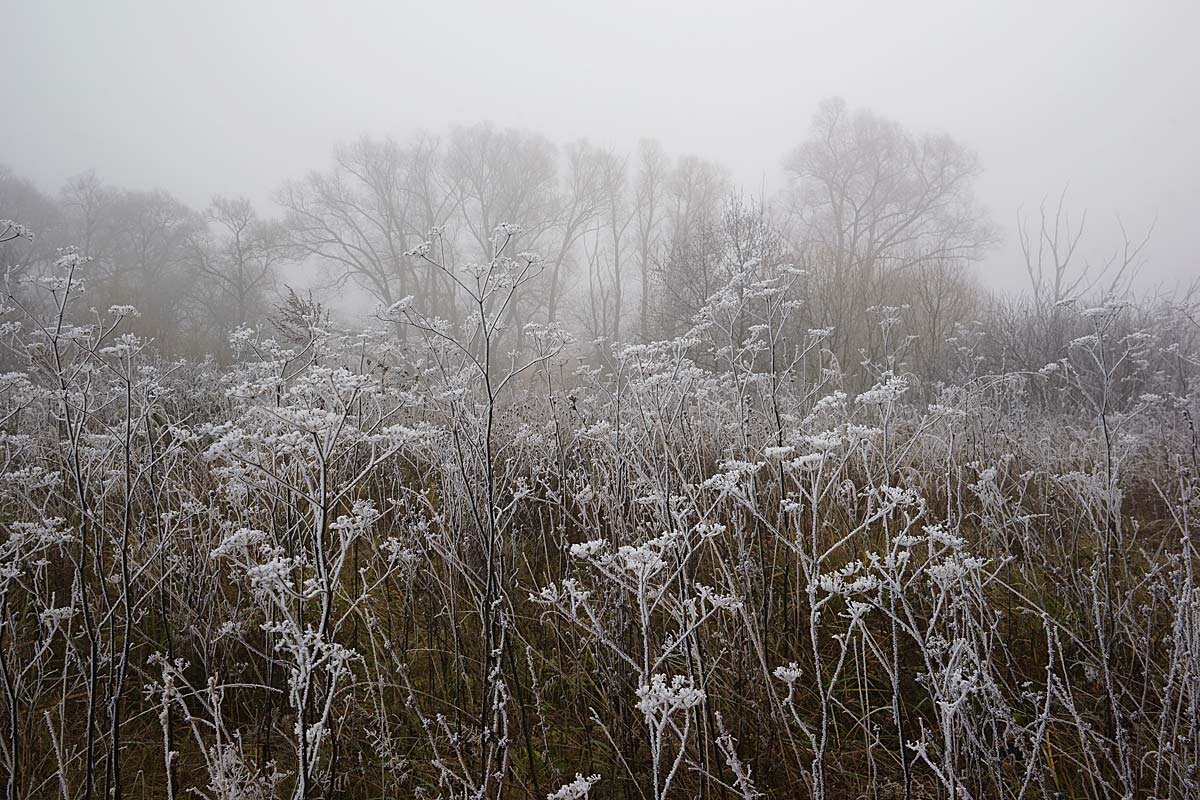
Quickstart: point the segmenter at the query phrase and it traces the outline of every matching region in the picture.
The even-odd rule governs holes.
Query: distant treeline
[[[872,113],[831,99],[821,106],[805,139],[783,159],[789,186],[776,197],[749,197],[736,190],[721,165],[693,157],[672,157],[649,139],[629,154],[580,140],[559,147],[538,134],[483,124],[400,140],[362,138],[336,149],[331,165],[288,182],[277,191],[278,218],[267,219],[247,199],[215,197],[204,211],[192,209],[165,191],[133,191],[107,185],[91,172],[73,178],[52,198],[8,169],[0,168],[0,218],[14,219],[39,232],[36,240],[0,243],[0,263],[14,267],[9,280],[44,273],[66,245],[92,258],[88,285],[94,308],[125,302],[140,309],[132,330],[168,355],[228,357],[227,335],[234,327],[263,325],[277,316],[300,261],[319,266],[329,287],[356,286],[386,309],[409,295],[451,323],[461,314],[462,286],[414,253],[436,239],[438,263],[467,266],[493,259],[497,224],[520,224],[522,249],[539,254],[543,278],[509,310],[505,326],[518,341],[527,323],[559,323],[576,334],[581,356],[603,353],[602,342],[661,340],[685,333],[698,309],[749,262],[765,276],[787,267],[807,273],[795,322],[799,329],[830,329],[829,348],[847,368],[881,355],[878,319],[900,309],[897,337],[907,337],[906,366],[929,380],[945,379],[967,337],[988,329],[987,354],[998,368],[1040,369],[1072,335],[1059,308],[1083,296],[1125,297],[1144,242],[1130,241],[1110,262],[1085,270],[1076,254],[1083,226],[1073,226],[1061,202],[1019,232],[1025,260],[1012,268],[1029,273],[1029,291],[1018,299],[994,297],[979,287],[972,267],[997,239],[996,229],[973,195],[980,165],[975,155],[947,135],[917,135]],[[1163,307],[1186,307],[1188,298],[1146,303],[1157,318]]]

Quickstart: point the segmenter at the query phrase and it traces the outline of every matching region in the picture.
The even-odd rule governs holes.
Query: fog
[[[1089,213],[1088,255],[1098,260],[1114,246],[1117,215],[1134,234],[1155,226],[1140,280],[1171,285],[1200,273],[1190,233],[1199,215],[1200,53],[1194,43],[1200,8],[1189,2],[1122,4],[1013,2],[971,5],[932,3],[513,3],[142,3],[27,2],[9,4],[0,61],[7,76],[0,161],[49,192],[88,167],[118,186],[166,189],[198,209],[214,194],[247,195],[269,214],[271,196],[284,181],[325,165],[335,144],[365,133],[396,136],[482,121],[532,130],[559,144],[580,138],[629,152],[641,137],[657,138],[672,154],[693,154],[725,164],[742,189],[772,193],[783,184],[782,158],[803,139],[819,101],[834,94],[917,131],[946,132],[978,153],[983,169],[976,190],[1002,234],[977,270],[988,286],[1019,289],[1025,279],[1016,244],[1016,217],[1069,188],[1068,206]]]
[[[1200,2],[1019,2],[471,2],[0,0],[0,707],[0,786],[4,800],[379,800],[838,800],[1200,799],[1200,280],[1192,233],[1200,216]]]

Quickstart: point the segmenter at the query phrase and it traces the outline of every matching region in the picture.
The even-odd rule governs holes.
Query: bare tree
[[[691,317],[722,282],[720,265],[724,256],[717,231],[722,201],[729,189],[728,177],[720,165],[687,155],[678,160],[671,171],[666,184],[663,243],[657,259],[652,301],[657,308],[655,336],[677,334],[690,323]]]
[[[1025,267],[1034,301],[1039,306],[1052,305],[1097,291],[1113,294],[1124,294],[1140,265],[1140,258],[1152,232],[1152,226],[1141,239],[1133,240],[1118,219],[1118,226],[1122,234],[1122,243],[1099,264],[1090,263],[1077,253],[1087,222],[1087,211],[1083,212],[1077,224],[1072,223],[1070,212],[1065,206],[1066,194],[1064,189],[1050,215],[1045,202],[1039,206],[1038,225],[1036,233],[1025,216],[1018,218],[1018,235]]]
[[[791,226],[807,266],[821,273],[819,306],[827,316],[823,323],[835,327],[834,348],[844,360],[853,359],[865,335],[862,310],[880,302],[881,278],[888,273],[902,271],[924,259],[977,259],[995,235],[974,197],[973,182],[981,170],[976,156],[946,135],[913,135],[898,124],[864,110],[851,111],[842,99],[826,100],[815,115],[809,138],[788,156],[784,165],[792,179]]]
[[[250,202],[244,198],[226,198],[218,196],[214,198],[206,213],[206,220],[217,229],[215,237],[207,228],[196,233],[189,242],[192,264],[204,279],[198,293],[198,299],[208,319],[217,323],[222,330],[246,325],[255,314],[266,313],[267,292],[274,286],[277,268],[293,256],[294,248],[290,246],[287,230],[281,223],[260,219]]]
[[[638,170],[635,194],[635,232],[640,282],[639,313],[639,332],[643,341],[648,339],[649,302],[651,298],[652,274],[655,257],[663,239],[662,220],[670,163],[659,143],[651,140],[644,140],[639,144],[638,159]]]
[[[956,328],[969,319],[980,306],[980,292],[965,263],[958,259],[934,259],[922,259],[912,268],[913,278],[908,281],[901,296],[904,303],[911,305],[908,322],[915,338],[916,367],[919,375],[930,385],[947,377],[946,371],[950,362],[949,353]]]
[[[445,167],[450,180],[458,189],[459,221],[465,226],[478,250],[478,258],[487,261],[495,255],[494,232],[499,223],[520,221],[526,241],[534,241],[555,223],[557,215],[555,196],[557,170],[553,145],[542,136],[512,129],[498,130],[489,123],[455,129],[450,134]]]
[[[407,186],[413,156],[391,140],[378,141],[363,137],[350,145],[337,148],[334,167],[327,173],[312,172],[303,180],[287,184],[277,198],[287,211],[287,222],[294,243],[305,252],[339,268],[338,281],[351,280],[365,289],[385,307],[413,291],[417,284],[412,261],[403,253],[427,236],[428,216],[437,205],[434,200],[419,208]]]
[[[553,225],[543,238],[552,249],[547,255],[547,272],[545,304],[547,322],[555,322],[560,317],[562,300],[568,288],[566,268],[581,240],[589,228],[602,212],[606,202],[606,181],[611,155],[584,141],[570,145],[566,150],[565,184],[561,193],[556,199],[556,217]]]
[[[96,242],[103,222],[106,197],[108,190],[93,169],[88,170],[68,180],[60,193],[61,202],[68,217],[67,238],[85,253],[90,253]]]
[[[1153,229],[1134,239],[1118,220],[1121,237],[1119,244],[1097,263],[1087,259],[1082,248],[1088,216],[1086,211],[1074,218],[1066,205],[1065,189],[1051,209],[1042,201],[1034,224],[1025,215],[1017,218],[1018,237],[1029,285],[1028,297],[999,298],[997,319],[1004,321],[998,336],[1004,359],[1024,369],[1037,369],[1061,357],[1068,342],[1085,331],[1081,329],[1078,315],[1072,307],[1076,302],[1090,299],[1102,303],[1128,296]]]
[[[140,313],[127,321],[127,330],[142,337],[153,338],[159,347],[167,350],[188,349],[187,332],[203,322],[193,316],[191,298],[196,288],[196,275],[188,267],[188,243],[205,224],[198,213],[164,191],[141,192],[107,189],[88,177],[72,185],[79,205],[73,206],[84,215],[74,222],[86,235],[88,254],[95,261],[89,269],[89,299],[99,310],[118,304],[132,304]]]
[[[597,336],[610,341],[620,341],[626,291],[625,282],[628,234],[638,214],[637,198],[631,196],[627,173],[627,161],[610,152],[603,154],[599,165],[600,179],[601,209],[586,246],[589,269],[588,307],[592,332]]]

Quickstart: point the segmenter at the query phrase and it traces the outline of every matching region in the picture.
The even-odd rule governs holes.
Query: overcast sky
[[[1200,2],[1174,2],[847,2],[554,2],[153,2],[2,0],[0,66],[6,78],[0,115],[0,162],[53,191],[69,176],[93,166],[110,183],[139,188],[162,187],[199,208],[213,193],[246,194],[265,206],[281,181],[327,165],[332,145],[360,133],[397,135],[483,120],[535,130],[560,143],[579,137],[631,150],[641,136],[658,138],[672,154],[690,153],[722,161],[747,189],[780,185],[782,156],[804,137],[820,99],[837,94],[917,130],[946,131],[978,152],[986,169],[978,193],[1004,231],[1006,243],[980,267],[989,285],[1016,285],[1015,215],[1070,186],[1070,207],[1088,210],[1093,257],[1112,245],[1117,213],[1133,232],[1157,220],[1144,281],[1170,284],[1200,276],[1192,234],[1200,219]]]

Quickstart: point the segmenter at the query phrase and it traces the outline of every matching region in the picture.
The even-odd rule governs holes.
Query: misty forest
[[[279,177],[267,200],[232,193],[189,204],[166,189],[128,188],[92,169],[48,187],[0,151],[0,771],[7,800],[366,798],[749,800],[756,798],[1200,798],[1200,286],[1187,274],[1170,289],[1141,280],[1157,232],[1088,213],[1088,197],[1066,187],[1030,195],[1016,219],[998,219],[979,190],[988,166],[966,140],[833,96],[809,105],[771,188],[739,181],[719,160],[685,154],[650,136],[622,147],[591,138],[551,139],[519,121],[424,125],[418,132],[355,135],[352,126],[321,160]],[[999,254],[1012,284],[998,290],[980,276]]]

